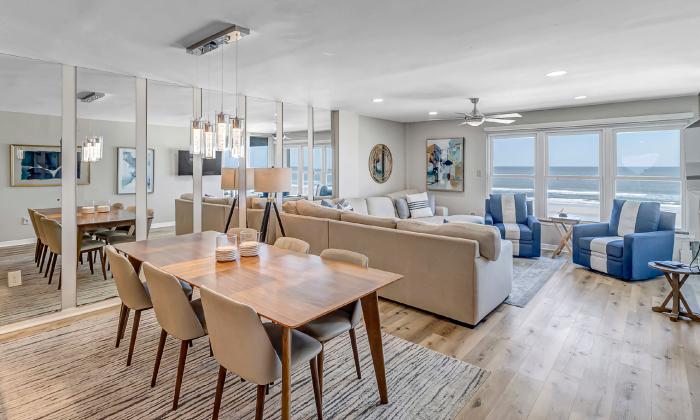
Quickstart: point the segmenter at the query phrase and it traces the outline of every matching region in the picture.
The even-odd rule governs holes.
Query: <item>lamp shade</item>
[[[280,192],[289,192],[291,189],[291,168],[255,168],[254,181],[254,190],[258,192],[265,192],[269,193]]]
[[[238,190],[240,182],[239,181],[239,168],[221,168],[221,190]],[[254,170],[249,167],[246,171],[246,190],[253,189],[254,183]]]

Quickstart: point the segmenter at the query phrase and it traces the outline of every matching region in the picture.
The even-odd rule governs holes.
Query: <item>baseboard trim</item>
[[[0,342],[10,339],[18,333],[24,333],[30,330],[39,329],[43,326],[60,321],[65,321],[85,315],[111,309],[120,305],[122,300],[115,297],[99,302],[51,313],[0,327]]]
[[[175,226],[175,222],[174,221],[170,221],[168,222],[163,222],[153,223],[151,226],[152,229],[164,228],[169,227],[173,227]]]
[[[23,245],[32,244],[36,243],[36,238],[26,238],[28,239],[23,239],[6,241],[0,242],[0,248],[15,246]]]

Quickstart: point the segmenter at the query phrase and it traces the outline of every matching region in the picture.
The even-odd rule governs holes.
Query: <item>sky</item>
[[[625,167],[672,166],[679,166],[680,158],[680,134],[678,130],[622,132],[617,133],[617,150],[618,164]],[[585,134],[572,134],[552,135],[548,136],[549,161],[551,166],[597,166],[599,156],[597,132]],[[535,154],[533,137],[496,138],[493,147],[493,166],[534,166]]]

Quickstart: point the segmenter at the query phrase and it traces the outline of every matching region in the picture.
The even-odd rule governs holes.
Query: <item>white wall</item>
[[[31,225],[22,225],[22,218],[27,216],[27,208],[60,207],[60,187],[10,187],[9,144],[59,145],[61,134],[61,117],[31,114],[0,112],[0,126],[4,128],[0,134],[0,165],[7,169],[0,172],[1,201],[0,216],[4,223],[0,236],[0,242],[32,238],[34,234]],[[154,193],[148,195],[148,205],[155,213],[154,223],[174,222],[174,199],[183,193],[192,191],[192,176],[177,176],[177,150],[189,148],[189,132],[187,127],[171,127],[148,125],[148,147],[155,149],[155,176]],[[134,147],[135,128],[134,123],[93,120],[78,120],[79,140],[89,132],[104,136],[105,148],[102,161],[91,164],[90,184],[77,187],[77,205],[90,204],[94,202],[121,202],[127,205],[134,205],[135,195],[117,195],[117,173],[116,164],[118,147]],[[219,176],[205,177],[205,184],[212,190],[219,185]]]
[[[404,189],[406,185],[406,168],[405,125],[401,123],[363,116],[350,112],[340,111],[339,122],[339,197],[377,196]],[[377,144],[384,144],[388,146],[392,154],[393,169],[389,180],[382,184],[375,182],[370,175],[368,165],[368,160],[371,149]]]

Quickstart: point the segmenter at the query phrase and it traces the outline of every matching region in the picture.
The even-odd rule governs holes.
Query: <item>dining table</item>
[[[258,256],[251,257],[241,256],[237,261],[217,262],[215,255],[218,232],[209,231],[120,244],[114,247],[127,256],[138,273],[143,262],[147,262],[157,267],[196,288],[207,288],[253,308],[259,315],[283,327],[281,360],[282,368],[281,419],[290,419],[291,389],[291,344],[292,330],[360,299],[381,405],[389,402],[386,379],[378,301],[378,290],[402,278],[402,275],[376,269],[362,267],[343,262],[325,260],[315,255],[297,253],[261,243]]]

